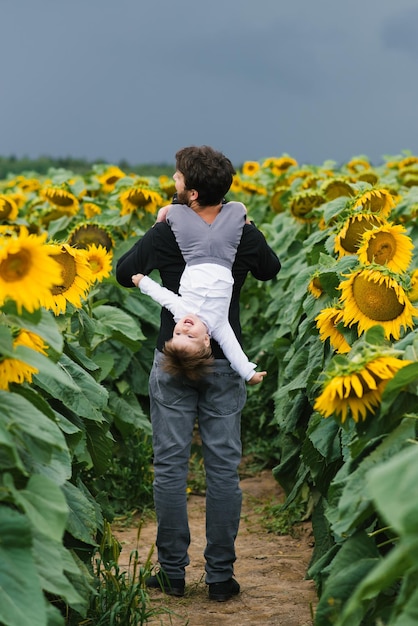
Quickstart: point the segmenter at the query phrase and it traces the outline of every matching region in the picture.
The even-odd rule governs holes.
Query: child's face
[[[210,340],[206,326],[199,317],[193,314],[189,314],[179,320],[176,324],[173,331],[172,344],[176,346],[191,349],[198,349],[210,346]]]

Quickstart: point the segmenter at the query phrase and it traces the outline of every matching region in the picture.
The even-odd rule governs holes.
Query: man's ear
[[[204,343],[205,347],[209,347],[210,345],[210,338],[208,334],[206,334],[204,339]]]
[[[189,200],[192,201],[197,200],[199,195],[198,191],[194,189],[192,189],[189,191],[190,197],[189,195]]]

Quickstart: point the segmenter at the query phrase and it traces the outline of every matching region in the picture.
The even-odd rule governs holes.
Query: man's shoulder
[[[156,222],[154,226],[145,233],[144,237],[148,237],[148,238],[157,240],[162,239],[174,239],[173,233],[169,225],[165,222]]]
[[[257,228],[253,223],[245,223],[243,229],[241,243],[245,242],[248,243],[252,243],[256,245],[262,242],[265,242],[265,238],[263,234]]]
[[[143,236],[147,239],[146,245],[151,245],[155,250],[166,254],[171,252],[174,253],[179,253],[179,250],[174,233],[167,222],[158,222]]]

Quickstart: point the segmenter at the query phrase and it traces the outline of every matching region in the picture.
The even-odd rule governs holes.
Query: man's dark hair
[[[183,174],[186,190],[195,190],[199,193],[197,201],[200,206],[210,206],[220,203],[230,188],[231,186],[235,170],[230,160],[220,152],[208,146],[193,146],[180,149],[175,155],[176,161],[176,169]]]
[[[203,347],[195,352],[191,352],[184,348],[180,348],[173,345],[172,340],[166,341],[163,349],[164,357],[162,366],[165,372],[173,376],[178,376],[183,375],[191,380],[195,381],[199,380],[210,373],[214,360],[211,347]]]

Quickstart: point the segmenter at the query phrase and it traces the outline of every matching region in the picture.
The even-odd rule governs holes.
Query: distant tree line
[[[170,176],[173,174],[174,164],[163,163],[161,164],[138,164],[134,165],[125,160],[114,162],[98,159],[91,161],[69,157],[63,158],[55,158],[44,156],[35,159],[31,159],[27,157],[19,158],[12,156],[4,157],[0,155],[0,179],[5,179],[10,175],[14,175],[31,172],[40,175],[46,175],[51,168],[61,168],[72,171],[73,173],[83,175],[91,171],[93,165],[99,163],[103,163],[111,165],[117,165],[123,171],[127,173],[134,173],[145,176],[159,176],[165,174]]]

